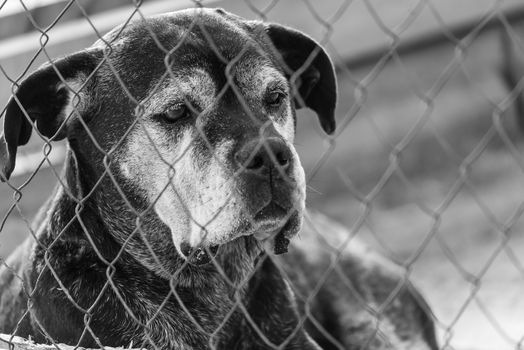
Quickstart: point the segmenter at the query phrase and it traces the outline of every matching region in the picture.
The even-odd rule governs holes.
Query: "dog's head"
[[[314,40],[295,30],[280,25],[244,20],[221,10],[195,9],[166,14],[134,22],[114,30],[88,49],[44,66],[24,80],[6,109],[3,137],[0,141],[0,157],[3,179],[8,178],[14,167],[17,147],[27,143],[33,128],[52,141],[68,137],[81,164],[93,162],[93,177],[100,176],[107,168],[103,166],[104,160],[127,198],[150,209],[167,228],[179,253],[185,256],[203,247],[211,249],[244,235],[253,235],[258,239],[274,238],[276,253],[285,251],[289,240],[300,228],[305,198],[305,181],[304,172],[293,146],[296,118],[294,109],[308,107],[315,111],[325,132],[332,133],[335,128],[336,81],[332,64],[326,53]]]

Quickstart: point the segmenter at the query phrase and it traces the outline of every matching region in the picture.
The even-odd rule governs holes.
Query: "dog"
[[[500,73],[503,83],[509,92],[515,96],[513,98],[512,96],[515,113],[515,118],[516,124],[520,132],[524,132],[524,97],[520,87],[522,83],[521,81],[524,76],[524,53],[522,50],[522,41],[519,35],[522,31],[522,27],[512,28],[513,32],[511,35],[506,28],[502,27],[500,30],[500,41],[502,57],[502,66],[500,70]]]
[[[17,147],[27,143],[33,130],[52,141],[67,139],[68,150],[61,182],[35,219],[31,236],[8,259],[0,271],[0,330],[42,343],[63,343],[85,347],[125,346],[158,349],[438,349],[431,310],[397,266],[353,240],[346,245],[349,232],[318,213],[310,216],[322,238],[305,225],[305,174],[293,145],[297,109],[308,108],[317,113],[322,129],[328,134],[335,132],[336,80],[333,64],[323,48],[307,35],[282,25],[246,20],[220,9],[186,9],[134,21],[114,29],[87,49],[46,64],[26,78],[8,103],[4,118],[4,132],[0,141],[1,178],[6,182],[15,166]],[[288,253],[288,244],[300,231],[300,236]]]

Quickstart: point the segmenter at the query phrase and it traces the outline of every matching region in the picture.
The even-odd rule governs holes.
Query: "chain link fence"
[[[348,310],[372,323],[373,333],[359,342],[361,347],[396,346],[387,336],[390,311],[413,282],[430,305],[440,349],[522,349],[524,340],[524,265],[521,257],[523,252],[524,164],[522,156],[522,83],[524,56],[523,28],[524,8],[519,1],[357,1],[186,1],[117,1],[110,3],[77,0],[37,2],[6,0],[0,3],[0,64],[2,88],[0,95],[4,119],[10,97],[23,107],[15,95],[24,79],[42,63],[49,63],[66,92],[70,90],[72,107],[66,119],[75,119],[91,140],[101,178],[89,178],[89,194],[71,186],[86,174],[61,174],[62,163],[79,165],[86,159],[66,158],[66,142],[54,142],[60,126],[51,133],[42,131],[39,122],[30,121],[34,133],[27,147],[18,149],[17,165],[10,179],[0,186],[0,263],[20,282],[26,278],[8,257],[25,238],[43,248],[42,260],[63,294],[62,303],[70,303],[81,315],[82,337],[99,338],[91,326],[100,300],[110,291],[131,322],[129,329],[143,334],[144,342],[119,346],[156,348],[155,335],[162,330],[159,313],[173,297],[185,311],[188,331],[208,336],[210,347],[237,312],[243,315],[267,348],[283,349],[308,321],[329,341],[326,348],[345,349],[323,320],[316,320],[313,301],[329,283],[358,299],[360,311]],[[190,179],[216,192],[201,192],[202,208],[210,201],[219,201],[219,207],[203,214],[171,184],[188,168],[186,150],[180,151],[178,160],[162,151],[162,146],[143,122],[163,85],[147,88],[154,92],[143,97],[107,58],[116,43],[102,36],[120,22],[124,29],[148,15],[190,7],[220,7],[246,18],[290,25],[312,36],[326,49],[336,68],[339,92],[336,114],[337,130],[329,136],[322,130],[313,112],[298,110],[295,146],[306,172],[307,200],[303,231],[309,232],[294,238],[288,254],[257,259],[254,271],[232,278],[231,266],[212,258],[210,263],[224,278],[216,288],[234,292],[220,325],[211,330],[179,293],[185,271],[192,268],[190,259],[170,272],[161,244],[149,235],[151,211],[163,202],[166,191],[175,193],[194,226],[200,227],[192,243],[207,239],[207,231],[221,229],[212,222],[233,218],[225,215],[245,194],[233,188],[217,193],[252,170],[262,151],[285,174],[287,161],[264,139],[251,149],[240,170],[232,173],[203,128],[197,130],[204,143],[202,152],[213,154],[206,162],[217,163],[216,184],[195,175]],[[267,259],[273,261],[304,309],[291,335],[279,343],[271,342],[240,294]],[[62,281],[48,250],[64,253],[60,238],[74,224],[90,247],[96,261],[104,265],[102,289],[89,305],[75,297],[84,286]],[[401,266],[400,278],[381,300],[370,301],[341,270],[345,250],[361,250],[362,241]],[[117,83],[109,87],[125,98],[108,100],[120,106],[132,106],[135,120],[127,126],[122,138],[108,143],[100,138],[101,127],[82,118],[83,101],[100,69]],[[127,294],[139,291],[135,284],[155,284],[155,279],[138,282],[128,275],[129,285],[121,285],[117,276],[129,248],[140,252],[146,265],[163,267],[158,273],[171,282],[162,303],[145,318],[137,313]],[[135,161],[127,161],[130,168],[151,164],[141,152],[154,150],[163,163],[160,170],[164,179],[148,206],[128,196],[128,185],[114,168],[123,157],[122,148],[137,130],[146,135],[133,146]],[[93,231],[98,223],[86,221],[85,214],[100,190],[121,196],[111,226],[128,228],[131,234],[119,241],[121,249],[108,255]],[[97,39],[106,59],[85,76],[81,85],[73,82],[55,58],[87,47]],[[243,108],[239,112],[252,121],[258,119],[232,73],[241,57],[228,58],[214,40],[216,33],[206,33],[206,44],[224,65],[227,79],[218,90],[218,101],[230,90]],[[41,223],[61,221],[37,210],[51,196],[54,183],[67,199],[72,220],[61,224],[63,229],[52,241],[43,241]],[[329,263],[313,274],[315,280],[304,282],[287,259],[299,248],[311,252],[307,235],[315,237],[313,245],[327,255]],[[170,70],[170,56],[181,47],[166,47],[152,29],[147,34],[165,55],[162,65],[166,78],[181,79]],[[204,260],[215,254],[214,246],[187,252],[182,244],[177,253]],[[31,348],[37,345],[7,334],[0,338],[10,348]],[[292,82],[314,62],[317,51],[299,67],[287,67]],[[41,323],[35,322],[49,348],[69,348],[57,342]],[[147,171],[135,175],[148,189],[157,185],[148,181]],[[299,200],[286,212],[285,219],[301,210]],[[36,295],[26,288],[29,310]],[[274,124],[267,122],[259,126],[260,136]],[[25,312],[16,323],[20,329],[31,311]],[[201,113],[191,100],[187,108],[197,115]],[[195,145],[191,141],[185,145],[193,155]],[[282,241],[270,249],[286,250]],[[324,213],[342,224],[334,223],[316,211]],[[354,255],[365,260],[373,252]],[[183,183],[180,188],[192,188],[192,183]],[[298,265],[307,266],[307,261],[295,260]],[[75,338],[68,346],[74,347],[80,340]],[[312,286],[305,294],[302,283]],[[23,112],[28,121],[31,111]]]

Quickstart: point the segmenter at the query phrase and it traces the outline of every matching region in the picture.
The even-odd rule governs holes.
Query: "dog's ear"
[[[32,131],[32,121],[41,134],[51,140],[60,140],[66,137],[65,119],[69,116],[65,114],[66,105],[70,103],[71,93],[64,83],[69,83],[82,77],[86,77],[95,69],[99,62],[100,55],[98,51],[85,51],[76,53],[43,66],[22,81],[16,92],[9,101],[5,110],[4,130],[0,137],[0,180],[5,181],[9,178],[15,166],[17,147],[25,144],[29,141]]]
[[[295,106],[298,108],[309,107],[317,113],[323,130],[328,134],[332,134],[335,130],[336,124],[334,116],[337,98],[337,90],[336,77],[333,65],[325,50],[313,39],[297,30],[276,24],[267,24],[266,32],[278,52],[282,57],[285,65],[284,69],[288,78],[296,87],[295,94],[300,95],[295,97]]]
[[[520,38],[515,38],[502,26],[500,35],[501,35],[500,42],[503,61],[503,65],[501,69],[501,73],[503,81],[510,92],[512,92],[517,88],[521,89],[521,80],[524,78],[524,53],[522,50],[522,41],[518,42]],[[515,100],[516,116],[518,125],[523,132],[524,130],[524,92],[521,90],[516,95]]]

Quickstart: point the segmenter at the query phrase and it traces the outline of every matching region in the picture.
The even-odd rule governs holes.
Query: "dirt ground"
[[[439,340],[444,349],[470,350],[519,349],[524,335],[524,220],[521,216],[524,206],[524,167],[522,135],[516,130],[513,109],[504,113],[499,124],[493,114],[496,105],[507,93],[501,83],[499,73],[501,62],[498,32],[489,32],[477,39],[463,57],[458,55],[451,44],[440,45],[424,51],[392,59],[376,77],[370,78],[374,66],[352,70],[339,70],[340,98],[337,119],[343,130],[331,144],[322,134],[313,114],[308,112],[300,113],[296,145],[308,174],[325,155],[330,155],[309,182],[308,207],[323,212],[347,226],[352,232],[408,269],[415,284],[419,287],[433,309],[438,321]],[[56,182],[55,174],[49,169],[42,169],[29,183],[18,206],[8,217],[0,234],[0,257],[5,257],[28,233],[26,221],[33,216]],[[4,218],[12,203],[12,189],[0,184],[0,215]],[[436,93],[433,89],[449,67],[456,69]],[[355,226],[366,210],[366,202],[371,209],[362,226]],[[25,178],[15,178],[13,184],[22,184]],[[334,49],[342,47],[338,38]]]

